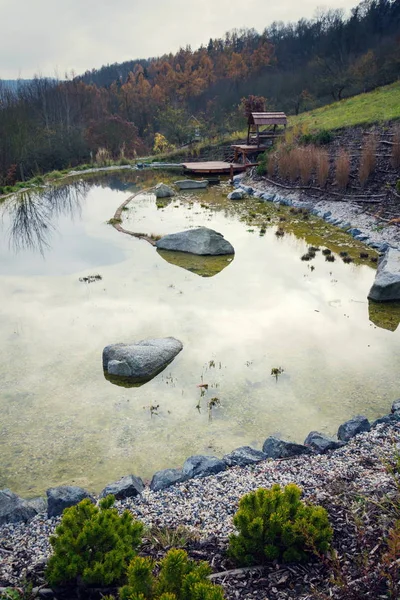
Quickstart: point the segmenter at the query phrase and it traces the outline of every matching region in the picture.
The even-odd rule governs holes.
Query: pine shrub
[[[75,584],[79,581],[88,586],[111,586],[119,583],[123,580],[127,567],[136,554],[136,550],[142,539],[143,527],[141,523],[133,520],[132,515],[126,510],[121,517],[113,506],[115,500],[114,496],[110,495],[100,501],[99,506],[93,505],[90,499],[85,499],[75,506],[65,509],[60,525],[56,528],[55,535],[49,538],[54,552],[49,560],[46,575],[49,585],[70,584]]]
[[[171,549],[160,563],[160,567],[157,578],[153,575],[154,563],[150,558],[135,557],[127,570],[128,584],[119,589],[119,600],[223,600],[222,588],[211,583],[206,577],[212,572],[210,566],[205,562],[198,563],[189,559],[186,552],[180,549]]]
[[[289,484],[282,491],[279,485],[275,485],[270,489],[261,488],[242,497],[239,503],[239,509],[233,520],[235,526],[238,530],[238,534],[231,534],[229,541],[229,555],[241,565],[247,566],[255,564],[261,564],[275,560],[282,560],[286,562],[304,562],[311,554],[324,552],[328,550],[332,536],[332,530],[329,524],[327,513],[324,508],[305,504],[300,498],[302,493],[300,488],[294,484]]]

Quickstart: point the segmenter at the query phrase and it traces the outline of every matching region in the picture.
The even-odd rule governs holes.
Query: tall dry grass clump
[[[276,153],[277,152],[273,152],[269,154],[267,162],[267,172],[269,176],[269,177],[273,178],[277,169],[278,165],[278,157]]]
[[[322,148],[315,148],[314,155],[316,174],[316,181],[320,187],[325,187],[329,174],[330,163],[329,160],[329,154],[327,150]]]
[[[290,152],[286,146],[282,145],[279,149],[277,156],[278,164],[278,170],[279,176],[287,180],[290,176],[291,165],[291,161]]]
[[[377,136],[373,133],[365,143],[364,143],[361,154],[360,161],[358,176],[360,184],[364,186],[370,175],[374,172],[376,165],[376,157],[378,141]]]
[[[290,150],[288,157],[289,162],[288,169],[288,174],[290,182],[295,182],[299,175],[300,152],[300,149],[297,147],[295,147]]]
[[[391,162],[393,167],[397,169],[400,168],[400,126],[396,126],[394,133],[392,150],[391,157]]]
[[[97,151],[95,158],[95,161],[98,166],[106,166],[110,165],[111,161],[111,157],[110,153],[106,148],[100,147]]]
[[[336,160],[335,168],[336,170],[336,181],[339,188],[343,190],[347,188],[349,182],[350,170],[350,157],[347,151],[343,149],[341,149]]]
[[[301,148],[297,148],[297,156],[298,166],[301,183],[304,185],[308,185],[311,179],[314,167],[315,159],[314,160],[315,152],[315,148],[312,146],[308,146]]]

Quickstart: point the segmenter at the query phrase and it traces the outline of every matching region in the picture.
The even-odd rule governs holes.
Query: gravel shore
[[[232,567],[224,554],[228,535],[233,531],[232,518],[241,495],[260,487],[270,487],[275,483],[286,484],[294,481],[302,488],[306,499],[322,505],[328,510],[335,533],[334,543],[339,555],[359,552],[359,543],[355,541],[351,513],[361,497],[365,503],[396,495],[395,479],[386,469],[400,445],[400,424],[379,425],[370,432],[358,435],[345,447],[325,455],[304,456],[287,460],[268,460],[246,468],[235,467],[211,477],[191,480],[160,492],[151,492],[147,487],[140,497],[117,502],[119,510],[129,509],[135,517],[147,525],[174,528],[182,524],[195,533],[199,541],[193,546],[194,556],[201,557],[203,553],[217,571]],[[50,551],[49,538],[60,518],[48,519],[46,514],[38,514],[29,524],[8,524],[0,528],[0,586],[17,585],[30,575],[41,571]],[[250,573],[244,588],[238,579],[227,577],[225,581],[216,580],[225,586],[228,598],[245,598],[262,597],[257,581],[265,581],[266,575]],[[296,582],[300,572],[304,588],[305,567],[296,567],[287,572],[294,580],[292,587],[272,585],[268,598],[315,598],[309,592],[301,594]],[[313,576],[308,578],[320,587],[328,576],[321,564],[312,567]],[[277,570],[277,565],[273,565],[261,590],[269,587]],[[383,544],[382,533],[374,530],[371,537],[373,544]],[[338,517],[338,513],[348,510],[350,514]],[[213,560],[213,548],[216,555]],[[341,549],[344,543],[346,550]]]

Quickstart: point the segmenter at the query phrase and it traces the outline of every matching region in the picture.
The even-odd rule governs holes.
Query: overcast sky
[[[0,79],[30,78],[34,74],[63,77],[64,73],[73,71],[77,74],[106,64],[138,58],[146,58],[176,51],[181,47],[190,44],[193,49],[207,43],[210,37],[222,37],[225,32],[234,28],[251,27],[261,31],[274,20],[295,21],[302,17],[311,18],[318,7],[343,8],[347,11],[357,4],[357,0],[328,0],[324,3],[318,0],[113,0],[0,0]]]

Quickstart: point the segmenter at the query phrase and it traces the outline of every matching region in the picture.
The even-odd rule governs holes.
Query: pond
[[[392,401],[398,396],[397,373],[400,355],[397,309],[368,306],[367,295],[375,274],[370,251],[346,234],[310,216],[253,200],[234,203],[225,199],[230,189],[227,183],[194,192],[183,192],[169,201],[157,201],[152,193],[137,195],[122,213],[125,229],[161,235],[203,225],[221,232],[235,246],[235,257],[201,260],[173,253],[159,253],[148,242],[120,233],[107,222],[120,204],[132,193],[172,177],[166,173],[130,173],[79,180],[42,193],[11,198],[1,203],[0,278],[1,327],[3,340],[0,352],[0,435],[0,488],[7,487],[29,498],[54,485],[75,484],[96,491],[129,472],[149,479],[156,470],[180,466],[190,454],[221,455],[247,443],[258,448],[271,433],[301,443],[311,429],[334,434],[341,422],[360,412],[372,419],[387,412]],[[101,356],[105,345],[171,335],[181,340],[185,348],[169,366],[153,380],[140,387],[122,387],[109,382],[103,375]],[[311,244],[322,248],[310,262],[299,260]],[[338,253],[345,250],[356,260],[345,265]],[[328,263],[321,250],[329,247],[337,260]],[[278,377],[271,376],[272,368],[284,369]],[[360,251],[368,251],[369,259],[360,260]],[[99,275],[90,282],[83,278]],[[275,234],[282,227],[284,235]]]

